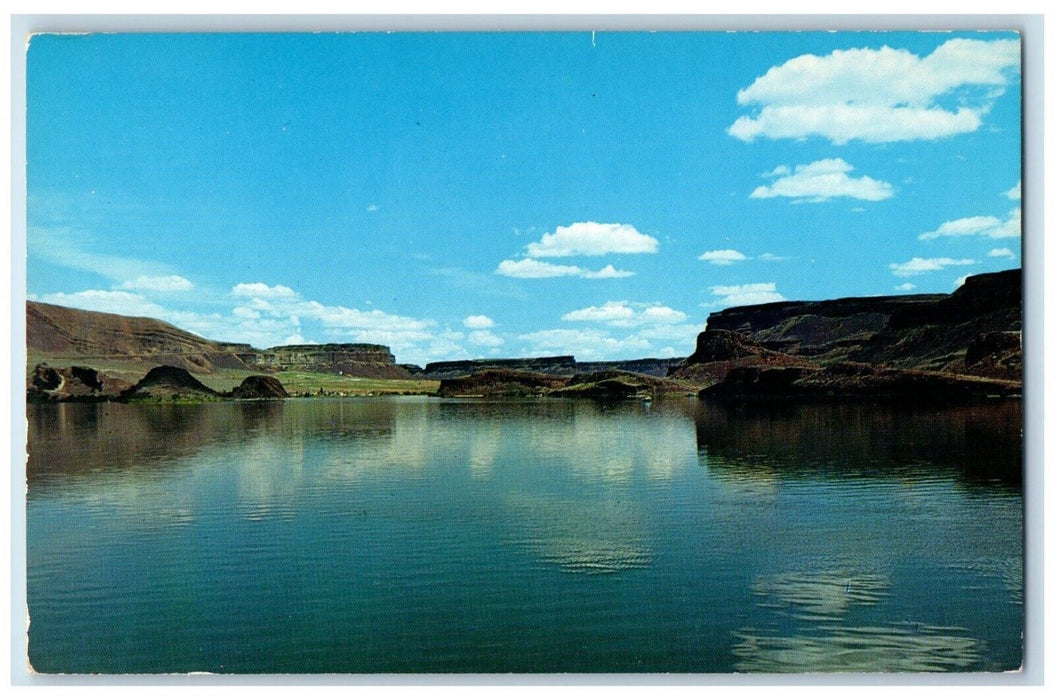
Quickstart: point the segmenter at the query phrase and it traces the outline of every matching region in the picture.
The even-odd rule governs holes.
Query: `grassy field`
[[[360,396],[390,394],[419,394],[435,395],[439,386],[439,381],[410,379],[406,380],[366,378],[294,371],[290,372],[280,372],[275,375],[291,395],[331,395]]]

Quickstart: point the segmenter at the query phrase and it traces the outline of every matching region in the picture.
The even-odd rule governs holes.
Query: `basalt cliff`
[[[953,294],[850,298],[811,302],[783,302],[727,309],[710,315],[706,330],[698,336],[696,352],[671,371],[671,376],[697,380],[703,388],[701,395],[724,398],[881,399],[908,402],[956,401],[1020,395],[1022,388],[1022,274],[1020,269],[969,277]]]

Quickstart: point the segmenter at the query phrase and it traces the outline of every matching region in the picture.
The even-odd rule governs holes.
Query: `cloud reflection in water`
[[[977,664],[981,656],[981,642],[958,633],[963,629],[935,627],[910,623],[896,626],[843,626],[819,627],[815,633],[791,636],[768,636],[752,630],[743,630],[734,634],[738,641],[732,650],[738,672],[795,673],[820,672],[916,672],[963,671]]]

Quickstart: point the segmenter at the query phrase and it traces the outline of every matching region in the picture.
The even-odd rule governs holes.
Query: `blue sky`
[[[966,275],[1017,267],[1020,263],[1021,86],[1018,36],[1007,32],[844,32],[198,34],[36,35],[27,53],[27,295],[31,299],[96,310],[160,318],[207,337],[265,347],[294,342],[378,342],[391,347],[399,362],[567,354],[583,360],[686,356],[710,313],[725,307],[770,301],[953,291]]]

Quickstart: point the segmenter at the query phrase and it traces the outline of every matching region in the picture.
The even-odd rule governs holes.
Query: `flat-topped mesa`
[[[945,294],[872,297],[852,297],[823,301],[793,301],[734,307],[709,314],[706,329],[736,331],[771,349],[805,355],[823,354],[839,346],[860,342],[883,330],[892,316],[907,309],[930,305],[947,297]]]
[[[1021,379],[1021,350],[1014,346],[1022,327],[1022,274],[1020,269],[971,276],[952,294],[842,298],[828,301],[793,301],[731,308],[709,315],[707,331],[738,331],[767,349],[786,352],[827,366],[837,362],[852,361],[909,369],[946,372],[1012,380]]]
[[[577,364],[573,356],[561,356],[530,358],[486,359],[432,362],[427,364],[424,369],[424,376],[431,379],[449,379],[465,377],[481,370],[510,370],[562,376],[571,376],[577,372]]]
[[[267,372],[298,371],[377,378],[404,379],[413,376],[406,368],[395,364],[395,357],[387,346],[362,343],[332,344],[278,346],[263,350],[251,349],[238,354],[242,361],[254,369]]]
[[[420,374],[429,379],[450,379],[469,376],[475,372],[492,369],[542,373],[555,376],[570,377],[576,374],[614,370],[661,377],[667,376],[669,369],[681,362],[683,358],[643,358],[628,360],[577,362],[573,355],[531,358],[485,359],[433,362],[428,364]]]

